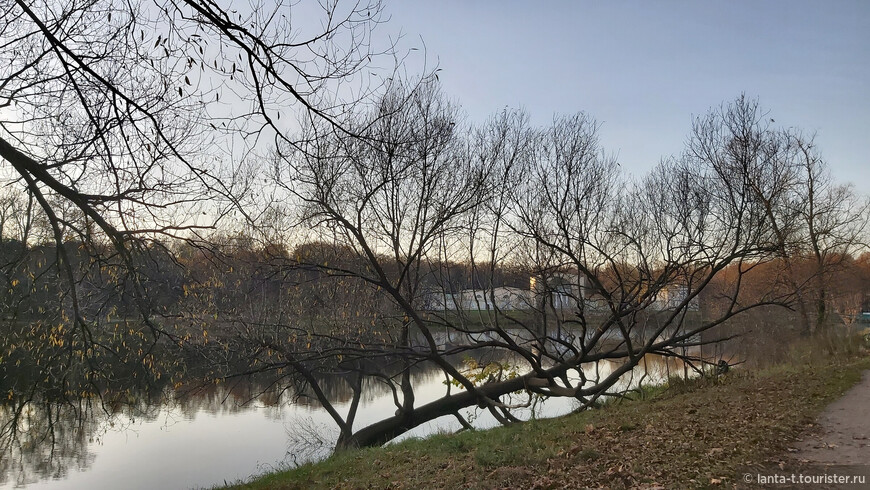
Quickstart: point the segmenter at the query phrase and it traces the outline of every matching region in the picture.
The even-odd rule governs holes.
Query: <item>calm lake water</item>
[[[55,489],[105,489],[118,488],[141,489],[177,489],[200,488],[244,480],[259,474],[325,456],[337,436],[330,418],[319,407],[274,400],[267,396],[252,399],[252,386],[219,386],[205,392],[179,399],[170,398],[158,404],[139,403],[109,416],[97,405],[87,408],[28,406],[23,413],[25,430],[15,441],[3,434],[0,465],[0,488]],[[635,386],[643,379],[644,383],[661,383],[669,373],[682,373],[682,367],[648,355],[646,362],[619,380],[622,387]],[[391,395],[374,391],[365,396],[354,427],[360,428],[395,412]],[[418,406],[442,396],[446,390],[443,375],[436,371],[424,371],[415,376]],[[576,408],[576,400],[548,399],[531,411],[520,412],[521,418],[550,417],[565,414]],[[425,436],[440,431],[456,431],[460,426],[453,417],[443,417],[405,434],[402,438]],[[583,367],[588,376],[605,376],[619,365],[610,361]],[[469,410],[465,412],[480,428],[498,425],[488,412]],[[0,412],[3,426],[9,422],[10,410]],[[337,404],[339,409],[346,411],[349,402]]]

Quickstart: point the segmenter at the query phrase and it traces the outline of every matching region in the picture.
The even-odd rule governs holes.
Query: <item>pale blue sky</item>
[[[642,175],[663,156],[680,152],[693,118],[743,93],[760,101],[777,123],[817,132],[817,142],[839,181],[850,181],[866,194],[870,185],[870,1],[713,1],[601,2],[387,1],[386,13],[392,17],[383,30],[404,35],[403,47],[425,45],[430,63],[438,62],[445,91],[463,106],[471,122],[482,121],[505,106],[526,108],[536,123],[549,123],[554,113],[571,113],[583,110],[602,122],[601,139],[607,150],[618,154],[621,164],[634,175]]]

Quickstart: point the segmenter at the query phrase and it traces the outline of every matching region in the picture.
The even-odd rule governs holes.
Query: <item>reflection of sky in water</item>
[[[166,409],[154,420],[126,420],[101,434],[88,448],[93,456],[92,464],[83,470],[71,469],[64,480],[49,480],[25,486],[29,489],[100,489],[120,488],[141,489],[198,487],[237,480],[258,472],[258,465],[278,463],[286,450],[285,420],[293,415],[294,410],[287,410],[280,419],[268,414],[273,408],[253,408],[243,412],[212,414],[200,410],[192,419],[173,409]]]
[[[94,440],[81,449],[89,453],[88,464],[67,469],[64,479],[47,480],[25,485],[29,489],[112,489],[197,488],[232,482],[285,465],[306,460],[319,452],[287,449],[294,435],[313,427],[332,442],[337,434],[331,419],[321,410],[308,406],[283,404],[279,407],[268,407],[255,403],[242,407],[218,405],[212,400],[193,409],[165,408],[148,417],[118,416],[111,423],[103,421],[90,437]],[[395,409],[391,395],[383,393],[365,402],[357,416],[355,427],[360,428],[392,415]],[[442,397],[446,390],[443,376],[436,373],[420,373],[417,378],[417,406]],[[399,438],[420,437],[436,432],[455,431],[461,426],[452,416],[445,416],[418,427]],[[568,413],[577,406],[574,400],[561,398],[548,400],[535,413],[535,417],[550,417]],[[487,411],[468,408],[464,415],[473,417],[475,427],[490,427],[498,424]],[[654,359],[647,364],[649,375],[645,382],[660,382],[668,369],[660,359]],[[619,380],[623,387],[637,384],[644,371],[643,363],[632,375]],[[619,365],[603,361],[599,365],[598,376],[605,377]],[[14,477],[8,477],[2,489],[14,488]],[[340,413],[346,413],[349,402],[336,405]],[[527,409],[517,412],[521,418],[530,418],[531,413]],[[595,378],[594,366],[588,366],[587,376]],[[671,373],[676,372],[676,365],[670,365]],[[518,402],[526,399],[522,395],[513,401]]]

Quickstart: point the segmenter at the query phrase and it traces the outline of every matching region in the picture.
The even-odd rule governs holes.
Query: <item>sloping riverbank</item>
[[[744,468],[773,466],[813,427],[820,412],[860,380],[864,371],[870,368],[870,359],[866,355],[855,357],[801,359],[756,373],[737,370],[719,378],[673,381],[667,388],[654,390],[642,399],[613,403],[600,410],[484,431],[475,431],[408,441],[386,447],[338,454],[323,462],[265,476],[235,488],[266,489],[289,488],[576,488],[697,487],[730,488],[740,484]]]

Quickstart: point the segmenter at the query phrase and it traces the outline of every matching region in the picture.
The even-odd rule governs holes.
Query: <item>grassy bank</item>
[[[413,440],[386,447],[338,454],[323,462],[265,476],[234,488],[259,489],[308,488],[562,488],[605,487],[610,488],[658,486],[669,488],[733,486],[740,467],[768,464],[786,451],[790,443],[812,427],[813,420],[821,410],[859,380],[863,370],[870,369],[868,356],[794,356],[790,362],[753,373],[736,370],[720,378],[673,382],[665,389],[651,390],[651,398],[609,404],[605,408],[574,415],[489,430],[435,436],[422,440]]]

